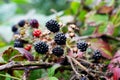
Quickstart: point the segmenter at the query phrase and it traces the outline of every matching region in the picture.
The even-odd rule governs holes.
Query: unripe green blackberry
[[[40,42],[36,42],[34,46],[35,51],[41,54],[43,54],[47,52],[48,52],[48,46],[45,42],[39,41]]]
[[[19,40],[15,40],[14,45],[14,47],[23,48],[24,44]]]
[[[64,54],[64,50],[60,47],[56,46],[58,47],[55,47],[52,51],[52,53],[58,57],[62,56]]]
[[[22,20],[18,22],[18,26],[20,27],[24,27],[25,23],[25,20]]]
[[[85,50],[88,48],[88,44],[86,42],[82,41],[81,41],[77,43],[77,48],[80,49],[81,52],[87,51]]]
[[[49,20],[46,24],[47,29],[51,31],[51,32],[55,32],[54,33],[59,31],[60,26],[57,21],[50,19],[52,20]]]
[[[54,38],[54,40],[58,45],[62,45],[66,44],[66,38],[65,34],[59,32],[59,33],[56,34]]]

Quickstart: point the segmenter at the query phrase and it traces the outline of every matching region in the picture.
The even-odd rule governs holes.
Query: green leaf
[[[63,33],[67,33],[68,32],[68,28],[69,27],[65,26],[61,28],[61,30]]]
[[[101,15],[98,14],[94,15],[89,16],[88,20],[87,18],[87,22],[95,22],[97,24],[95,25],[103,24],[107,24],[108,22],[108,20],[109,16],[107,15]]]
[[[80,5],[80,3],[78,2],[72,2],[71,5],[71,9],[74,15],[75,14],[76,14],[77,11]]]
[[[93,0],[85,0],[85,5],[89,5],[93,3]]]
[[[28,3],[28,0],[12,0],[12,2],[14,2],[18,4],[23,4]]]
[[[5,71],[0,71],[0,75],[1,74],[5,75],[6,74]],[[0,76],[0,80],[4,80],[5,78],[6,77]]]
[[[54,77],[49,77],[49,80],[58,80],[58,78]]]
[[[42,77],[40,76],[45,73],[41,70],[43,69],[38,69],[36,70],[32,70],[30,73],[30,75],[29,80],[35,80]]]
[[[59,66],[60,68],[60,64],[56,64],[54,65],[50,68],[48,70],[48,76],[50,77],[54,75],[55,71]]]

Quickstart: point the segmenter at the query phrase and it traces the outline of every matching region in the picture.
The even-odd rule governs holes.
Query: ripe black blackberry
[[[22,20],[18,22],[18,26],[23,27],[24,27],[25,23],[25,20]]]
[[[16,25],[13,25],[11,30],[13,30],[11,31],[15,33],[19,30],[18,29]]]
[[[36,51],[37,52],[41,54],[43,54],[47,52],[48,52],[48,45],[44,42],[40,41],[36,43],[35,42],[34,48]]]
[[[62,45],[66,44],[66,38],[65,34],[59,32],[59,33],[56,34],[54,38],[54,40],[58,45]]]
[[[98,50],[96,50],[95,52],[94,50],[93,59],[97,61],[98,60],[102,57],[101,52]]]
[[[53,54],[58,57],[62,56],[64,54],[64,50],[60,47],[58,46],[56,47],[52,50],[52,52]]]
[[[23,48],[24,44],[19,40],[15,40],[14,45],[14,47]]]
[[[55,32],[54,33],[59,31],[60,26],[57,21],[50,19],[52,20],[49,20],[46,24],[47,29],[51,31],[51,32]]]
[[[88,47],[88,43],[84,42],[85,41],[81,41],[77,43],[77,48],[80,49],[81,52],[87,51],[86,50]]]

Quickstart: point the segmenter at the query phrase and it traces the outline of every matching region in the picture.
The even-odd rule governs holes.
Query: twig
[[[50,67],[54,64],[50,63],[46,63],[37,61],[29,62],[17,62],[11,61],[13,62],[10,62],[6,64],[0,66],[0,71],[8,69],[15,68],[23,67],[26,68],[24,67],[35,66],[40,66],[42,68],[46,67]]]
[[[70,63],[72,68],[76,75],[81,76],[76,70],[70,57],[68,55],[67,57]]]
[[[23,76],[23,79],[21,80],[28,80],[30,69],[29,68],[25,68]]]
[[[81,64],[75,59],[71,57],[75,64],[77,64],[79,66],[85,71],[89,74],[94,77],[95,75],[89,72],[89,70]]]

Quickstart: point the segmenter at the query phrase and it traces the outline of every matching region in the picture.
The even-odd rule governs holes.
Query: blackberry
[[[102,57],[101,52],[98,50],[96,50],[95,52],[94,50],[93,59],[97,61],[98,60]]]
[[[43,54],[47,52],[48,52],[48,46],[45,42],[40,41],[36,43],[35,43],[34,47],[36,51],[37,52]]]
[[[81,52],[87,51],[85,50],[88,48],[88,44],[86,42],[82,41],[77,43],[77,48],[80,49]]]
[[[19,40],[15,40],[14,45],[14,47],[23,48],[24,44]]]
[[[66,57],[59,63],[62,65],[70,65],[70,64],[67,57]]]
[[[60,47],[55,47],[52,51],[52,53],[58,57],[62,56],[64,54],[64,50]]]
[[[58,45],[62,45],[66,44],[66,38],[65,34],[61,33],[57,33],[54,38],[55,41]]]
[[[46,24],[47,29],[51,31],[51,32],[55,32],[54,33],[59,31],[60,26],[57,21],[50,19],[52,20],[49,20]]]
[[[12,25],[12,30],[11,28],[12,32],[16,33],[18,30],[18,29],[15,24],[13,27]]]
[[[39,24],[37,20],[36,19],[32,19],[30,22],[30,24],[32,28],[38,28],[39,26]]]
[[[23,27],[24,27],[25,23],[25,20],[22,20],[18,22],[18,26]]]

